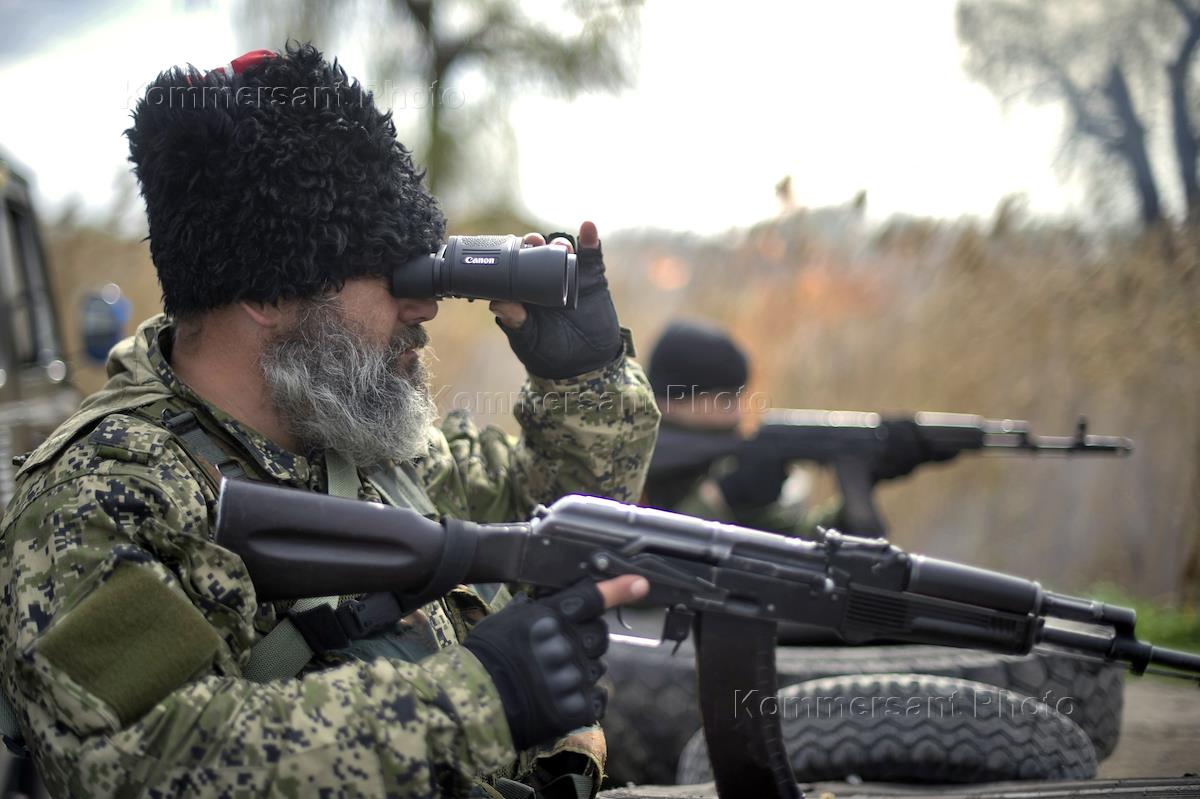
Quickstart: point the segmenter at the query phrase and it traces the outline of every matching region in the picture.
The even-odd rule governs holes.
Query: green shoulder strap
[[[431,519],[438,519],[440,515],[436,508],[423,490],[411,464],[405,462],[398,469],[382,465],[374,467],[367,472],[366,476],[368,481],[383,497],[393,507],[410,508]]]
[[[200,469],[207,478],[214,491],[219,491],[221,479],[256,479],[257,474],[248,474],[245,466],[230,452],[231,444],[227,441],[223,446],[221,437],[205,427],[195,412],[179,402],[178,397],[165,398],[128,412],[166,430],[175,436],[184,451]],[[245,464],[254,464],[253,457],[245,456]]]
[[[218,444],[190,410],[179,411],[162,403],[154,403],[143,411],[142,416],[164,427],[176,436],[190,456],[203,466],[210,467],[204,470],[219,491],[220,479],[248,479],[244,467]],[[284,618],[251,648],[250,658],[243,672],[245,678],[260,683],[295,677],[311,659],[314,653],[290,619]],[[328,493],[333,496],[357,498],[359,483],[357,471],[346,459],[336,452],[328,451],[326,455],[328,478]],[[338,597],[299,598],[291,607],[291,611],[301,613],[323,605],[337,607]]]
[[[266,635],[251,648],[250,659],[242,675],[252,681],[261,683],[295,677],[311,659],[314,653],[292,621],[285,617]],[[326,453],[328,495],[349,498],[358,498],[359,478],[356,468],[340,454],[330,449]],[[324,605],[336,607],[338,603],[338,596],[299,599],[293,604],[291,610],[298,613]]]
[[[181,440],[186,450],[211,464],[224,479],[239,479],[245,477],[245,471],[235,459],[229,457],[209,436],[201,426],[194,412],[189,410],[171,416],[163,415],[160,423]]]

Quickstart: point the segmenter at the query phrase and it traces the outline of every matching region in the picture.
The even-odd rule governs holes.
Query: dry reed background
[[[638,230],[606,236],[606,258],[622,321],[633,328],[644,356],[669,317],[706,317],[728,325],[756,359],[752,385],[757,404],[890,411],[945,410],[1030,420],[1041,433],[1071,433],[1078,414],[1087,414],[1094,432],[1131,436],[1137,449],[1128,460],[966,456],[949,465],[934,466],[882,490],[880,499],[895,541],[908,548],[1030,575],[1060,590],[1079,590],[1106,580],[1142,597],[1194,603],[1200,583],[1200,272],[1195,241],[1118,237],[1100,243],[1069,228],[1030,223],[1009,203],[989,223],[901,220],[867,230],[853,208],[798,212],[716,238]],[[470,407],[482,421],[514,429],[507,411],[522,373],[482,303],[451,302],[429,326],[439,360],[434,364],[442,407]],[[77,340],[77,309],[82,293],[112,280],[123,287],[139,320],[158,310],[158,293],[145,244],[78,227],[49,231],[68,348]],[[85,391],[99,386],[103,372],[74,358],[74,376]]]

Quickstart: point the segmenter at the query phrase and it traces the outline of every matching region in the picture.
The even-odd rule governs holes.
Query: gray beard
[[[337,300],[320,299],[305,307],[297,326],[267,342],[260,359],[261,369],[276,410],[291,432],[308,449],[335,449],[358,467],[368,467],[387,461],[407,461],[427,454],[429,443],[429,429],[438,415],[430,390],[428,369],[420,357],[407,369],[399,358],[406,350],[424,346],[429,337],[420,325],[404,329],[382,347],[370,343],[343,315]]]

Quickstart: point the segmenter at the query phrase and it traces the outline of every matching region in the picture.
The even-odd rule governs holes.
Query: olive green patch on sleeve
[[[38,652],[51,664],[112,708],[123,725],[133,722],[211,663],[221,638],[189,602],[166,586],[149,570],[130,564],[119,565],[108,580],[53,626],[37,645]]]

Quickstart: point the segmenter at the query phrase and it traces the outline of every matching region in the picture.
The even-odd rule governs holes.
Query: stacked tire
[[[1095,775],[1097,762],[1093,743],[1079,726],[1046,704],[988,684],[951,678],[906,674],[864,674],[812,680],[782,689],[772,706],[780,715],[784,743],[795,777],[802,782],[851,780],[938,783],[1089,779]],[[713,774],[702,730],[696,732],[685,746],[678,765],[677,783],[692,784],[712,781]]]
[[[925,678],[947,678],[972,684],[958,687],[980,696],[977,684],[998,692],[993,699],[1026,708],[1038,720],[1008,731],[1010,736],[1022,736],[1023,746],[994,748],[1010,720],[987,716],[991,721],[929,728],[931,736],[920,749],[922,756],[910,758],[910,773],[918,778],[930,773],[931,751],[941,748],[949,761],[973,762],[968,754],[939,745],[937,736],[962,736],[1017,758],[1022,763],[1037,764],[1041,774],[1081,774],[1094,769],[1116,747],[1123,704],[1123,672],[1117,667],[1046,650],[1021,656],[927,646],[894,645],[888,646],[779,646],[775,662],[782,696],[799,697],[809,690],[888,688],[899,698],[919,701],[949,686],[921,680]],[[693,651],[687,641],[674,656],[666,644],[655,649],[613,642],[608,654],[610,700],[603,724],[610,742],[608,770],[611,784],[674,784],[678,778],[703,776],[703,743],[691,743],[687,773],[679,759],[700,726]],[[880,742],[880,747],[862,746],[864,759],[830,754],[830,762],[859,764],[858,771],[835,775],[838,768],[797,771],[800,779],[837,779],[845,776],[884,773],[867,767],[874,756],[886,773],[899,774],[903,770],[882,754],[893,750],[912,752],[920,727],[909,720],[884,715],[843,725],[845,734]],[[811,753],[805,719],[793,722],[784,715],[785,735],[796,768],[799,747]],[[973,770],[967,765],[953,766],[965,781],[993,779],[994,769],[984,763]],[[829,724],[815,726],[807,719],[816,743],[834,733]],[[890,674],[886,685],[847,679]],[[830,678],[842,679],[842,683],[810,685]]]

